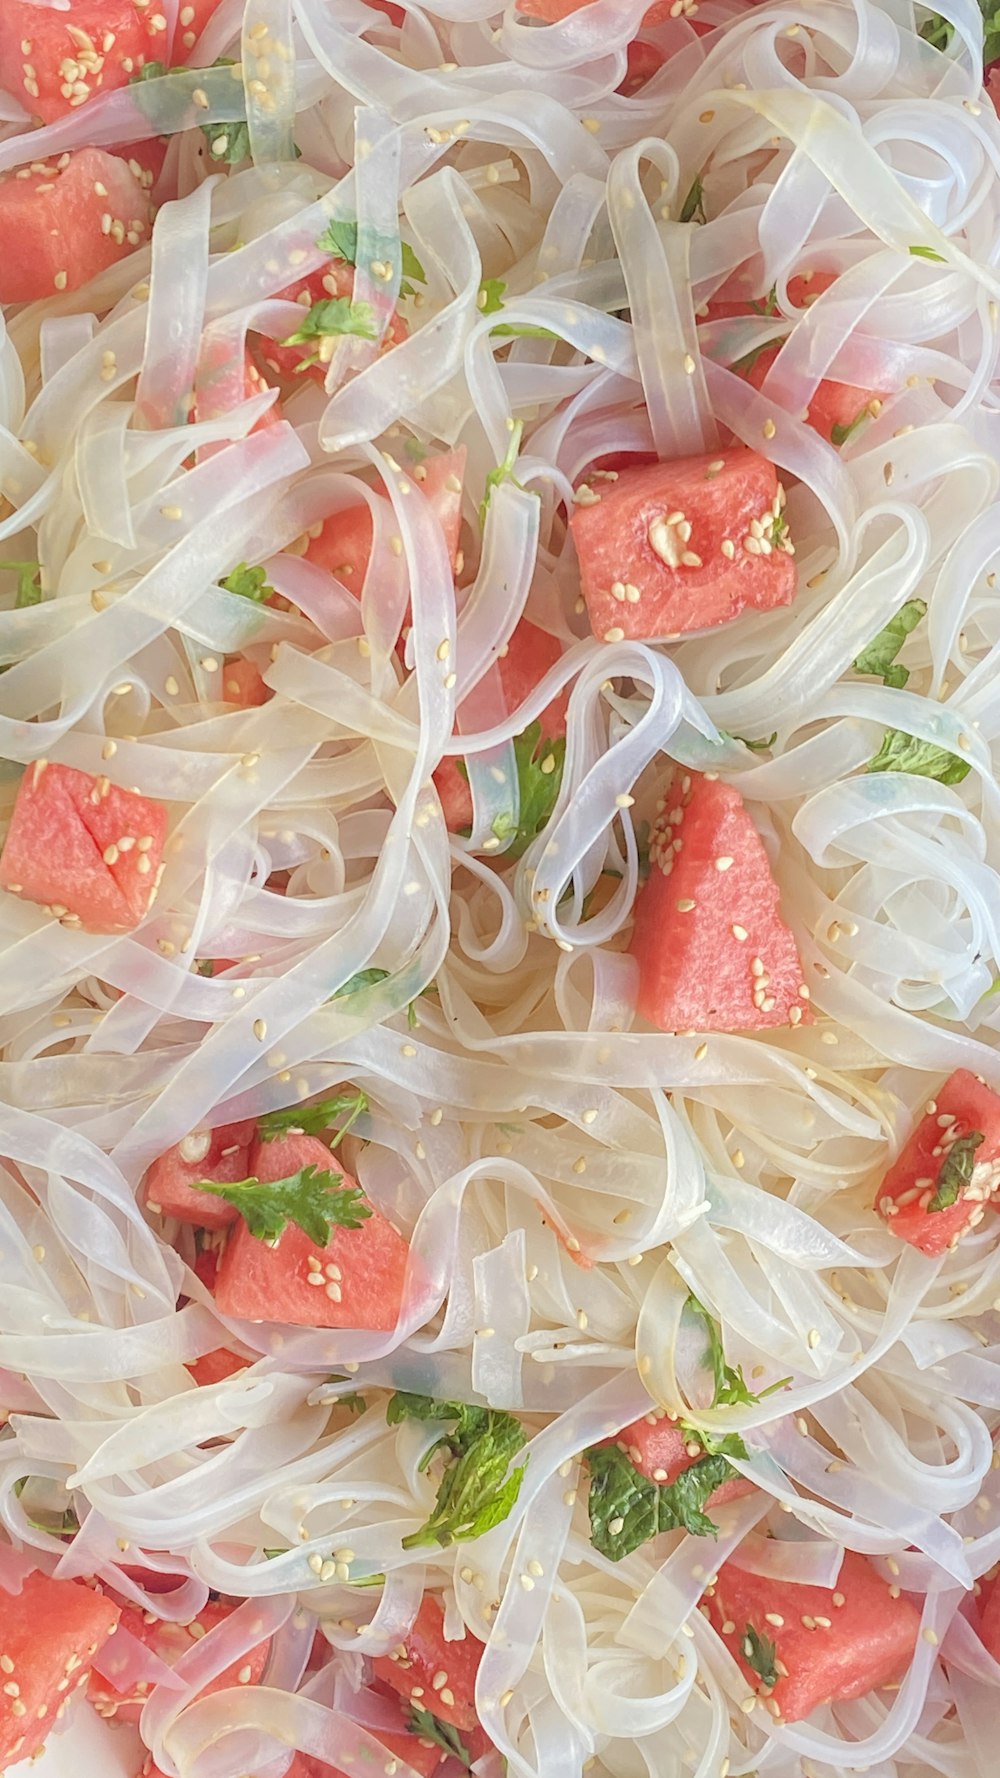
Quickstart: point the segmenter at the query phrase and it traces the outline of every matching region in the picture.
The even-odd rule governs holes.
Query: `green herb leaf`
[[[37,560],[27,561],[1,560],[0,568],[17,573],[18,583],[15,599],[15,608],[20,609],[38,605],[42,599],[40,566]]]
[[[618,1561],[664,1530],[680,1528],[695,1536],[718,1536],[718,1527],[703,1509],[713,1492],[736,1473],[725,1454],[707,1454],[684,1470],[672,1484],[660,1484],[645,1477],[615,1443],[591,1447],[585,1452],[591,1477],[588,1504],[593,1547],[611,1560]]]
[[[353,265],[357,265],[359,228],[356,221],[331,220],[317,241],[318,248]],[[400,295],[413,296],[415,282],[426,283],[426,273],[413,248],[406,241],[400,241],[401,276]],[[375,234],[373,238],[373,257],[392,263],[395,255],[396,239],[392,237]]]
[[[690,1293],[685,1306],[703,1321],[708,1335],[709,1343],[704,1357],[713,1375],[713,1407],[724,1405],[756,1405],[770,1395],[783,1388],[792,1379],[783,1378],[759,1393],[753,1392],[746,1383],[741,1366],[730,1366],[725,1358],[719,1325],[704,1306]]]
[[[895,664],[896,658],[906,638],[916,627],[926,613],[926,602],[919,599],[911,599],[906,602],[883,629],[879,631],[853,661],[852,667],[855,672],[882,677],[884,684],[897,688],[904,687],[910,674],[905,667]]]
[[[432,1742],[443,1750],[450,1758],[458,1760],[466,1771],[471,1771],[473,1760],[471,1752],[462,1740],[457,1728],[436,1717],[428,1711],[410,1702],[408,1727],[415,1735]]]
[[[352,302],[348,297],[335,297],[314,303],[304,315],[300,327],[280,343],[285,346],[305,344],[335,336],[352,336],[370,339],[378,337],[371,306],[363,302]]]
[[[771,736],[765,739],[752,739],[734,734],[721,728],[719,733],[730,739],[739,743],[752,752],[764,751],[772,747],[777,737],[777,731],[773,732]]]
[[[358,972],[339,988],[330,998],[334,1000],[349,996],[388,979],[390,972],[381,968],[373,967]]]
[[[292,1130],[312,1136],[328,1131],[336,1125],[338,1119],[347,1114],[347,1120],[338,1130],[328,1146],[335,1147],[357,1119],[368,1109],[369,1102],[366,1093],[359,1091],[334,1094],[308,1104],[299,1104],[262,1115],[258,1120],[258,1133],[266,1140],[271,1140]]]
[[[908,249],[909,255],[941,263],[946,263],[944,257],[935,250],[924,245],[915,245],[911,244]]]
[[[775,1643],[758,1631],[753,1625],[747,1623],[741,1645],[741,1651],[747,1663],[760,1679],[764,1687],[771,1689],[776,1685],[779,1677],[775,1663],[776,1657]]]
[[[356,1230],[373,1214],[359,1187],[341,1187],[342,1175],[311,1164],[291,1175],[276,1181],[261,1181],[254,1177],[228,1185],[206,1180],[196,1182],[196,1188],[223,1198],[237,1209],[254,1237],[272,1243],[277,1242],[289,1222],[294,1222],[320,1249],[328,1245],[333,1225]]]
[[[948,20],[944,19],[940,14],[932,13],[921,26],[919,36],[937,49],[942,52],[949,46],[953,33],[953,28]]]
[[[838,448],[848,441],[870,415],[866,404],[859,412],[852,421],[847,424],[835,423],[831,428],[831,441]]]
[[[964,1189],[971,1181],[976,1162],[974,1155],[985,1139],[983,1133],[972,1131],[956,1139],[943,1160],[937,1176],[935,1191],[927,1206],[928,1212],[938,1212],[955,1204],[959,1199]]]
[[[501,463],[487,475],[484,496],[479,508],[480,525],[485,527],[486,515],[494,490],[508,480],[516,487],[522,488],[522,484],[516,480],[513,471],[519,454],[524,422],[516,421],[512,428],[507,450]]]
[[[274,594],[275,589],[267,582],[266,571],[263,566],[251,566],[241,562],[220,584],[225,590],[256,603],[263,604]]]
[[[784,344],[784,336],[777,337],[767,340],[756,346],[730,365],[732,371],[742,376],[748,376],[758,360],[765,353]]]
[[[146,61],[141,70],[131,76],[128,84],[137,84],[165,76],[169,71],[167,67],[162,61]]]
[[[969,763],[955,754],[932,743],[924,741],[899,729],[890,729],[885,731],[879,751],[869,762],[866,769],[870,773],[885,771],[898,771],[925,776],[947,785],[955,785],[963,781],[971,769]]]
[[[505,860],[519,858],[548,822],[558,797],[564,765],[566,743],[565,736],[549,740],[542,738],[540,721],[535,720],[513,742],[516,765],[519,800],[516,824],[512,812],[503,811],[494,819],[492,830],[496,838],[506,843]]]
[[[434,1511],[421,1529],[402,1540],[404,1549],[437,1543],[443,1547],[480,1536],[507,1518],[517,1500],[525,1471],[524,1465],[507,1474],[512,1459],[525,1443],[521,1422],[509,1413],[397,1391],[386,1408],[387,1424],[397,1424],[406,1419],[453,1424],[425,1455],[420,1468],[426,1469],[437,1452],[446,1448],[449,1459],[440,1479]]]
[[[503,297],[507,287],[505,282],[499,279],[483,279],[480,285],[477,300],[477,306],[480,312],[487,316],[502,310],[503,306]]]
[[[80,1528],[79,1518],[71,1505],[61,1511],[54,1509],[49,1513],[43,1505],[24,1509],[25,1522],[32,1528],[47,1535],[59,1537],[76,1535]],[[42,1482],[43,1492],[54,1493],[59,1485],[48,1478],[25,1476],[14,1482],[13,1489],[15,1495],[20,1499],[26,1486],[33,1480]],[[66,1492],[59,1487],[59,1493]]]
[[[491,337],[505,336],[515,338],[519,337],[558,340],[561,336],[551,330],[544,327],[532,324],[504,323],[491,328]]]
[[[1000,6],[990,4],[990,0],[978,0],[984,23],[984,40],[983,55],[984,69],[1000,56]]]
[[[680,213],[679,220],[683,223],[695,222],[703,225],[707,219],[704,208],[703,195],[703,185],[700,177],[696,176],[684,200]]]
[[[262,1550],[263,1557],[267,1560],[273,1560],[289,1552],[289,1547],[284,1547],[280,1548],[266,1548]]]
[[[781,312],[776,300],[776,284],[773,284],[763,300],[752,300],[750,305],[754,312],[765,317],[772,317],[779,316]]]

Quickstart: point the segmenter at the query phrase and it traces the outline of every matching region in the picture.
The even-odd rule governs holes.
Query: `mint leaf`
[[[276,591],[267,581],[264,566],[248,566],[245,562],[239,564],[220,584],[225,590],[256,603],[264,604]]]
[[[681,209],[679,219],[683,223],[693,222],[704,224],[707,219],[704,208],[703,195],[703,186],[700,177],[696,176],[686,196]]]
[[[280,343],[284,346],[305,344],[335,336],[349,335],[370,339],[377,337],[371,305],[363,302],[356,303],[345,297],[334,297],[314,303],[304,315],[300,327]]]
[[[672,1483],[658,1483],[643,1475],[616,1443],[591,1447],[585,1453],[590,1473],[588,1505],[593,1546],[610,1560],[620,1560],[661,1532],[681,1527],[691,1535],[717,1537],[718,1527],[703,1509],[713,1492],[736,1473],[725,1454],[710,1454],[690,1464]]]
[[[776,1685],[779,1677],[775,1663],[776,1657],[776,1648],[774,1642],[758,1631],[753,1625],[747,1623],[741,1643],[741,1651],[747,1663],[760,1679],[763,1686],[772,1690]]]
[[[40,566],[37,560],[28,561],[0,560],[0,569],[11,571],[18,575],[18,583],[15,601],[15,609],[21,609],[38,605],[42,599]]]
[[[457,1728],[438,1718],[428,1711],[411,1702],[407,1707],[409,1711],[409,1720],[406,1725],[412,1733],[442,1749],[447,1756],[460,1762],[464,1769],[471,1772],[473,1760],[473,1755],[462,1740]]]
[[[944,257],[935,250],[924,245],[911,245],[908,249],[909,255],[941,263],[946,263]]]
[[[927,1206],[928,1212],[938,1212],[955,1204],[959,1199],[964,1189],[971,1181],[976,1162],[975,1153],[985,1139],[983,1133],[972,1131],[956,1139],[943,1160],[937,1176],[935,1191]]]
[[[505,282],[499,279],[483,279],[480,285],[477,300],[477,306],[481,313],[487,316],[501,311],[503,307],[503,297],[507,287]]]
[[[916,627],[926,613],[926,602],[919,599],[911,599],[906,602],[883,629],[879,631],[853,661],[852,668],[857,673],[881,676],[885,684],[897,688],[905,686],[909,676],[908,669],[894,662],[907,637]]]
[[[342,1175],[311,1164],[293,1174],[276,1181],[261,1181],[253,1176],[237,1183],[221,1184],[207,1180],[198,1181],[195,1188],[223,1198],[237,1209],[254,1237],[272,1243],[277,1242],[289,1222],[294,1222],[320,1249],[328,1245],[333,1225],[356,1230],[373,1214],[359,1187],[341,1187]]]
[[[494,819],[492,830],[496,838],[506,843],[505,858],[519,858],[550,820],[559,793],[565,758],[566,741],[564,736],[550,740],[542,739],[540,722],[536,720],[515,738],[513,745],[516,763],[519,799],[517,823],[511,812],[503,811]]]
[[[347,1113],[347,1121],[339,1127],[329,1146],[335,1147],[357,1119],[368,1109],[369,1102],[366,1093],[359,1091],[335,1094],[305,1105],[299,1104],[264,1114],[258,1120],[257,1133],[268,1141],[290,1131],[311,1135],[319,1135],[333,1128],[340,1117]]]
[[[443,1547],[480,1536],[507,1518],[516,1502],[525,1471],[523,1464],[508,1475],[509,1463],[525,1442],[522,1424],[510,1413],[398,1391],[390,1400],[385,1413],[388,1425],[409,1419],[453,1424],[424,1457],[421,1467],[425,1470],[436,1453],[445,1448],[449,1458],[439,1483],[435,1507],[425,1525],[402,1540],[402,1547],[408,1549],[436,1543]]]
[[[890,729],[885,731],[879,751],[869,762],[866,768],[867,772],[898,771],[925,776],[947,785],[956,785],[965,779],[971,769],[970,764],[955,754],[932,743],[921,740],[899,729]]]

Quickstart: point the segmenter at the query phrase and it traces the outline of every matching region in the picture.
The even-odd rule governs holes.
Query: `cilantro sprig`
[[[501,462],[487,474],[484,495],[479,508],[479,516],[481,528],[485,526],[487,512],[496,489],[507,481],[523,491],[523,487],[514,474],[514,467],[519,455],[524,423],[520,420],[512,423],[507,450]]]
[[[243,561],[227,576],[219,583],[225,590],[256,603],[263,604],[275,593],[275,589],[267,582],[266,571],[263,566],[251,566]]]
[[[740,1365],[732,1366],[726,1361],[719,1325],[707,1309],[693,1294],[689,1294],[685,1306],[703,1322],[708,1336],[705,1360],[713,1375],[713,1407],[735,1405],[756,1405],[767,1397],[785,1387],[791,1378],[782,1378],[757,1394],[749,1388]],[[708,1436],[699,1432],[697,1436],[703,1440]]]
[[[335,1148],[359,1117],[367,1111],[369,1102],[366,1094],[360,1090],[334,1094],[308,1104],[299,1104],[264,1114],[258,1120],[258,1132],[267,1142],[290,1131],[316,1136],[333,1129],[339,1119],[346,1115],[346,1121],[336,1129],[336,1134],[327,1142],[330,1149]]]
[[[969,763],[950,751],[898,729],[890,729],[885,731],[879,750],[866,767],[867,773],[886,772],[903,772],[927,777],[947,785],[957,785],[966,778],[971,768]]]
[[[0,560],[0,569],[11,571],[17,574],[18,582],[14,608],[20,609],[35,606],[41,602],[42,597],[40,565],[37,560],[26,561],[14,560]]]
[[[317,241],[317,247],[355,267],[358,262],[359,227],[355,220],[331,220]],[[415,287],[416,283],[426,283],[426,273],[414,249],[405,241],[400,241],[401,271],[400,295],[408,298],[416,294]],[[393,237],[375,235],[371,237],[374,257],[391,263],[394,255],[396,243]]]
[[[765,1688],[772,1689],[776,1686],[779,1676],[776,1665],[776,1647],[772,1640],[748,1623],[745,1628],[741,1644],[741,1651],[747,1664],[757,1675]]]
[[[880,631],[871,640],[853,661],[852,670],[858,673],[881,677],[884,684],[896,688],[904,687],[909,677],[909,670],[896,662],[896,658],[909,634],[917,627],[927,610],[926,602],[920,599],[912,599],[907,601]]]
[[[430,1711],[410,1702],[408,1727],[412,1733],[442,1749],[447,1756],[460,1762],[464,1769],[471,1772],[473,1760],[473,1755],[463,1741],[457,1728],[435,1716]]]
[[[198,126],[206,140],[213,160],[218,164],[237,165],[251,158],[251,146],[249,130],[245,115],[229,121],[206,124]],[[191,70],[184,68],[170,69],[161,61],[146,61],[140,70],[131,76],[129,84],[140,86],[149,81],[173,75],[190,74]],[[211,66],[215,68],[232,67],[237,65],[232,58],[220,57]]]
[[[372,306],[365,302],[355,302],[346,297],[334,297],[315,302],[304,314],[300,326],[280,343],[284,346],[317,344],[317,350],[303,358],[296,368],[296,374],[300,374],[313,364],[323,360],[322,343],[332,338],[348,336],[374,340],[377,334]]]
[[[564,736],[549,740],[542,737],[540,721],[535,720],[513,741],[518,783],[518,814],[516,822],[511,812],[503,811],[494,818],[492,829],[494,836],[505,844],[505,859],[519,858],[546,825],[553,811],[560,789],[565,759],[566,740]]]
[[[391,1397],[386,1410],[387,1424],[395,1425],[407,1420],[438,1422],[449,1427],[426,1452],[420,1466],[423,1472],[439,1452],[445,1451],[447,1459],[438,1487],[434,1509],[424,1526],[402,1540],[404,1549],[436,1544],[444,1547],[481,1536],[508,1517],[519,1495],[525,1464],[509,1472],[511,1461],[524,1444],[524,1431],[516,1417],[506,1412],[399,1391]]]
[[[976,1163],[976,1151],[985,1139],[983,1132],[972,1131],[956,1139],[943,1159],[935,1184],[935,1191],[927,1206],[928,1212],[939,1212],[954,1205],[959,1199],[964,1189],[971,1181]]]
[[[196,1188],[222,1198],[233,1206],[243,1218],[252,1236],[272,1244],[277,1242],[289,1223],[294,1223],[321,1249],[328,1244],[334,1225],[355,1231],[373,1214],[358,1186],[343,1187],[341,1174],[310,1164],[294,1173],[276,1181],[262,1181],[252,1176],[238,1182],[222,1184],[207,1180],[196,1181]]]

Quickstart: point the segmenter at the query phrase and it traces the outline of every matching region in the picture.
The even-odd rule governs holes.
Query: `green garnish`
[[[746,1383],[741,1366],[732,1367],[725,1358],[719,1325],[706,1308],[690,1293],[685,1306],[702,1320],[708,1334],[708,1344],[705,1354],[706,1361],[713,1374],[713,1407],[733,1405],[756,1405],[771,1394],[785,1387],[792,1380],[786,1376],[759,1393],[753,1392]],[[707,1436],[698,1431],[699,1439]]]
[[[971,769],[970,764],[955,754],[932,743],[924,741],[899,729],[890,729],[885,731],[879,751],[869,762],[866,768],[868,773],[895,771],[925,776],[947,785],[955,785],[963,781]]]
[[[523,1427],[511,1413],[399,1391],[392,1396],[386,1408],[386,1422],[392,1426],[408,1419],[429,1422],[455,1423],[428,1450],[419,1466],[424,1472],[436,1454],[443,1449],[449,1457],[439,1483],[435,1507],[425,1525],[401,1541],[405,1549],[434,1544],[444,1547],[480,1536],[507,1518],[517,1500],[525,1471],[524,1464],[507,1474],[512,1459],[525,1443]]]
[[[772,747],[777,737],[777,731],[774,731],[767,739],[752,739],[734,734],[721,728],[718,732],[727,738],[737,742],[753,752],[766,750]]]
[[[953,34],[953,28],[949,21],[943,18],[940,14],[932,13],[921,26],[919,34],[921,38],[942,52],[947,48]]]
[[[207,142],[213,159],[218,163],[234,165],[251,158],[250,136],[246,119],[245,115],[228,122],[200,125],[201,132]],[[128,84],[139,85],[153,79],[192,73],[188,68],[169,69],[162,61],[149,61],[136,73],[131,76]],[[212,64],[213,69],[238,66],[232,58],[221,57]]]
[[[335,337],[351,336],[372,340],[378,337],[372,308],[367,302],[354,302],[346,297],[333,297],[313,303],[304,315],[300,327],[280,343],[285,347],[323,341]],[[296,368],[297,375],[321,360],[323,354],[318,350],[304,358]]]
[[[708,1453],[683,1470],[673,1483],[657,1483],[641,1473],[616,1443],[590,1447],[585,1453],[591,1475],[588,1502],[592,1545],[610,1560],[619,1561],[660,1532],[680,1528],[695,1536],[718,1536],[718,1527],[703,1509],[715,1490],[737,1473],[725,1455]]]
[[[908,249],[909,255],[945,264],[945,258],[935,250],[925,245],[915,245],[911,244]]]
[[[356,221],[331,220],[317,241],[318,248],[353,265],[357,265],[359,228]],[[426,283],[426,273],[413,248],[406,241],[400,241],[401,277],[400,296],[409,297],[415,294],[415,283]],[[373,257],[392,263],[396,245],[395,238],[376,234],[370,237],[373,243]]]
[[[774,1642],[758,1631],[753,1625],[747,1623],[741,1643],[741,1651],[747,1663],[760,1679],[763,1686],[771,1690],[776,1686],[779,1676],[775,1663],[776,1659],[776,1648]]]
[[[15,599],[15,608],[20,609],[35,606],[42,601],[41,574],[40,565],[37,560],[29,561],[1,560],[0,568],[17,573],[18,583]]]
[[[477,306],[480,312],[487,316],[501,311],[503,307],[503,297],[506,290],[506,283],[499,279],[482,279],[477,298]]]
[[[776,284],[773,284],[763,300],[752,300],[750,305],[754,312],[765,317],[772,317],[779,316],[781,312],[776,300]]]
[[[881,676],[886,685],[900,689],[908,682],[909,670],[896,663],[896,657],[908,636],[916,627],[926,613],[926,603],[918,598],[907,601],[857,656],[852,664],[853,671],[874,676]]]
[[[409,1712],[409,1730],[424,1740],[431,1741],[451,1758],[459,1761],[467,1772],[472,1770],[473,1756],[462,1740],[458,1729],[411,1702],[408,1706]]]
[[[543,741],[540,722],[535,720],[513,742],[516,765],[519,801],[517,822],[511,813],[503,811],[495,817],[492,826],[493,835],[502,842],[506,842],[505,857],[511,859],[519,858],[548,822],[559,794],[565,757],[565,736]]]
[[[491,330],[491,337],[533,338],[557,340],[561,337],[552,330],[535,324],[506,323],[495,326]]]
[[[275,593],[275,589],[267,582],[266,571],[263,566],[250,566],[244,562],[239,564],[228,576],[221,580],[220,584],[225,590],[256,603],[264,604]]]
[[[838,423],[832,425],[830,434],[832,443],[838,448],[848,441],[863,423],[870,416],[868,407],[864,406],[851,422],[845,425]]]
[[[964,1189],[971,1181],[976,1163],[975,1153],[985,1139],[983,1133],[972,1131],[956,1139],[943,1160],[936,1179],[936,1189],[927,1206],[928,1212],[938,1212],[955,1204],[959,1199]]]
[[[258,1120],[258,1133],[267,1141],[293,1130],[313,1137],[333,1128],[340,1117],[347,1113],[347,1121],[339,1127],[327,1146],[334,1148],[355,1122],[368,1108],[369,1101],[365,1093],[360,1090],[350,1093],[338,1093],[308,1104],[299,1104],[262,1115]]]
[[[359,1187],[342,1187],[343,1175],[311,1164],[293,1174],[276,1181],[261,1181],[254,1177],[226,1185],[206,1180],[196,1181],[196,1188],[223,1198],[237,1209],[254,1237],[272,1244],[277,1242],[289,1222],[296,1224],[319,1248],[327,1247],[333,1226],[356,1230],[373,1214]]]
[[[68,1506],[60,1512],[54,1510],[51,1514],[45,1517],[40,1516],[45,1509],[40,1507],[31,1511],[24,1509],[25,1522],[32,1528],[47,1535],[59,1537],[75,1535],[80,1529],[79,1519],[72,1506]],[[16,1497],[20,1499],[26,1486],[33,1480],[44,1482],[47,1487],[54,1489],[58,1485],[46,1478],[24,1476],[15,1481],[13,1488]]]
[[[729,368],[738,375],[748,376],[761,356],[768,351],[781,346],[784,342],[784,337],[780,336],[765,341],[750,350],[739,359],[733,362]]]
[[[695,222],[703,225],[707,219],[704,207],[702,182],[700,177],[696,176],[684,200],[680,213],[679,220],[683,223]]]
[[[515,477],[513,471],[519,452],[523,429],[523,421],[518,421],[512,424],[508,447],[504,457],[500,464],[487,474],[484,496],[479,508],[479,516],[481,527],[485,526],[487,511],[496,488],[508,481],[523,491],[522,485]]]

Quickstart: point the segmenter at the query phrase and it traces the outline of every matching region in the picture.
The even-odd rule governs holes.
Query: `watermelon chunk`
[[[233,1226],[219,1263],[214,1295],[223,1314],[255,1321],[275,1321],[314,1327],[346,1327],[385,1330],[396,1327],[409,1252],[408,1243],[376,1208],[371,1207],[371,1214],[358,1228],[332,1227],[330,1241],[321,1249],[294,1222],[288,1222],[275,1246],[253,1236],[242,1217]],[[308,1166],[340,1174],[345,1190],[355,1185],[328,1147],[316,1137],[290,1134],[268,1141],[253,1142],[248,1175],[267,1182],[285,1178]]]
[[[143,65],[148,49],[148,38],[133,0],[72,0],[72,7],[63,12],[17,0],[4,0],[0,10],[0,85],[16,96],[29,112],[48,123],[72,111],[96,94],[123,87]]]
[[[312,539],[306,552],[306,559],[330,571],[360,598],[370,559],[373,541],[373,526],[369,508],[364,502],[343,509],[326,520],[318,536]],[[443,530],[453,570],[459,572],[459,545],[462,510],[462,492],[466,458],[465,446],[457,450],[430,455],[410,471],[415,482],[430,501]]]
[[[553,665],[561,658],[562,648],[558,640],[523,618],[512,633],[506,654],[499,659],[499,671],[508,711],[516,710]],[[459,769],[457,758],[447,757],[434,771],[433,780],[439,796],[448,830],[458,832],[469,829],[474,815],[470,785]],[[565,734],[568,692],[563,691],[550,701],[540,716],[541,736],[550,741]],[[475,725],[471,715],[466,727]]]
[[[996,1662],[1000,1663],[1000,1588],[997,1583],[998,1578],[995,1574],[991,1579],[982,1581],[978,1603],[979,1610],[978,1623],[979,1635],[987,1651]]]
[[[325,269],[321,268],[294,282],[276,294],[277,298],[299,303],[305,314],[315,304],[334,298],[352,299],[356,269],[344,259],[333,257]],[[312,362],[321,343],[316,341],[302,344],[286,345],[267,336],[261,336],[260,361],[267,371],[280,378],[298,380],[305,376],[322,384],[325,380],[329,359],[320,348],[320,362]],[[379,346],[380,355],[402,342],[410,335],[407,322],[394,310]],[[329,336],[330,347],[336,346],[338,336]]]
[[[714,1589],[706,1595],[709,1618],[741,1668],[751,1688],[766,1695],[775,1715],[786,1721],[801,1720],[826,1701],[855,1699],[899,1679],[912,1658],[920,1623],[919,1613],[904,1596],[893,1598],[888,1584],[863,1556],[847,1550],[835,1588],[828,1589],[752,1574],[731,1560],[721,1566]],[[765,1686],[761,1674],[746,1658],[748,1628],[769,1645],[784,1671],[776,1671],[776,1684]]]
[[[442,1606],[436,1596],[425,1594],[414,1623],[401,1644],[389,1655],[376,1657],[373,1664],[376,1677],[408,1701],[413,1700],[462,1732],[479,1727],[475,1701],[476,1680],[485,1645],[468,1632],[462,1640],[445,1641]],[[447,1675],[444,1684],[434,1688],[434,1677],[442,1671]]]
[[[170,1668],[203,1637],[227,1619],[236,1607],[219,1601],[209,1601],[196,1617],[184,1624],[157,1620],[152,1614],[127,1604],[121,1608],[121,1625],[147,1647]],[[119,1690],[105,1675],[91,1673],[87,1695],[89,1700],[107,1721],[138,1723],[151,1686],[146,1680]],[[196,1694],[202,1698],[231,1687],[259,1683],[265,1669],[270,1649],[270,1639],[265,1639],[227,1667]]]
[[[71,1693],[89,1681],[91,1660],[117,1628],[122,1609],[110,1599],[79,1582],[55,1580],[36,1570],[27,1576],[20,1595],[2,1594],[3,1629],[0,1633],[0,1661],[4,1670],[4,1683],[0,1695],[0,1769],[29,1758],[40,1748],[57,1718],[64,1716]]]
[[[28,767],[22,777],[0,863],[0,887],[41,904],[58,918],[98,931],[130,930],[141,922],[154,899],[159,878],[167,822],[166,809],[156,801],[76,769],[42,760]]]
[[[237,657],[226,662],[222,676],[222,693],[224,701],[245,708],[258,706],[268,701],[273,694],[266,685],[256,664],[246,657]]]
[[[662,1409],[651,1409],[649,1413],[625,1427],[614,1441],[625,1454],[639,1473],[660,1485],[671,1486],[677,1478],[705,1455],[704,1448],[685,1434],[676,1421],[670,1419]],[[708,1498],[707,1509],[753,1492],[754,1484],[737,1474],[724,1482]]]
[[[184,59],[188,51],[192,49],[212,18],[221,0],[182,0],[179,11],[172,60],[175,64]]]
[[[0,176],[0,303],[21,303],[52,297],[55,293],[80,288],[100,272],[129,255],[148,234],[149,198],[123,159],[95,148],[83,148],[73,153],[62,168],[53,160]],[[26,7],[37,19],[64,16]]]
[[[209,1180],[216,1183],[235,1183],[249,1175],[249,1148],[257,1125],[252,1120],[193,1132],[156,1159],[147,1170],[142,1186],[143,1200],[150,1213],[170,1216],[202,1228],[220,1230],[234,1222],[238,1213],[225,1199],[197,1189],[198,1180]]]
[[[925,1112],[879,1187],[875,1206],[896,1235],[928,1254],[938,1254],[955,1247],[962,1234],[980,1223],[1000,1188],[1000,1097],[971,1072],[961,1068],[951,1074]],[[930,1206],[939,1195],[945,1202],[933,1211]]]
[[[794,937],[781,917],[779,895],[761,839],[737,790],[713,777],[677,771],[668,786],[651,836],[649,877],[638,896],[630,951],[639,964],[638,1008],[643,1017],[664,1031],[758,1030],[808,1019],[808,996]]]
[[[516,9],[520,15],[547,23],[561,22],[589,4],[591,0],[517,0]],[[649,27],[663,22],[669,18],[696,12],[698,0],[655,0],[641,21],[643,25]]]
[[[732,447],[719,457],[704,455],[613,472],[599,480],[589,503],[575,506],[570,524],[579,562],[582,589],[594,635],[606,641],[664,637],[728,622],[746,609],[766,610],[791,601],[796,581],[792,547],[783,514],[784,493],[772,463],[745,447]]]
[[[220,1347],[188,1363],[186,1368],[198,1386],[208,1386],[223,1381],[249,1367],[251,1361],[234,1353],[229,1349]]]

